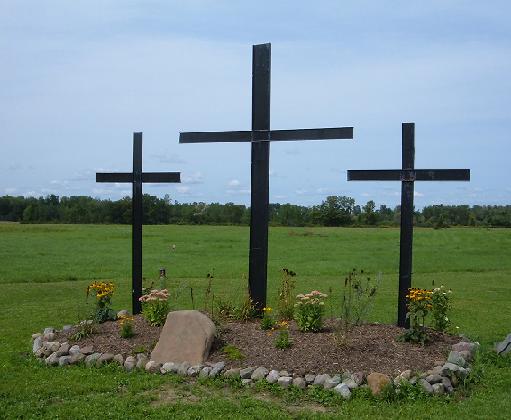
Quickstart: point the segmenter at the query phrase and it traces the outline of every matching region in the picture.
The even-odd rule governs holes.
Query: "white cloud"
[[[189,174],[182,174],[181,181],[182,184],[202,184],[204,183],[203,174],[199,171]]]
[[[236,179],[233,179],[229,181],[228,184],[229,187],[238,187],[242,184],[241,183],[240,181]]]
[[[414,197],[424,197],[424,194],[417,191],[414,191]]]

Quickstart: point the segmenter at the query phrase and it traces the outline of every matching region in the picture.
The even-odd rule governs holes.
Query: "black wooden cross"
[[[398,306],[398,327],[409,327],[409,322],[406,316],[407,311],[406,304],[406,296],[411,285],[412,267],[413,216],[414,181],[470,181],[470,169],[414,169],[415,149],[415,123],[402,123],[402,170],[348,170],[347,175],[348,181],[402,181],[401,198],[400,250],[399,281]]]
[[[142,183],[180,183],[180,172],[142,172],[142,132],[135,132],[133,136],[133,171],[121,173],[96,173],[96,182],[132,183],[133,192],[132,203],[132,313],[137,314],[141,312],[141,303],[139,299],[142,295],[142,240],[143,202]]]
[[[270,82],[271,60],[271,44],[253,45],[252,82],[252,129],[248,131],[204,132],[186,132],[180,133],[180,143],[225,142],[251,142],[251,212],[250,235],[249,276],[249,293],[257,309],[261,310],[266,304],[268,241],[269,195],[269,159],[270,141],[313,140],[340,139],[353,139],[353,127],[286,130],[270,130]]]

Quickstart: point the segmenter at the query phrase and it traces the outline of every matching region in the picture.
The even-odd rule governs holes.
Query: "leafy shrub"
[[[451,290],[447,290],[443,285],[438,288],[433,289],[433,293],[431,295],[431,306],[432,324],[433,328],[439,331],[444,332],[448,330],[451,325],[451,322],[447,315],[451,308]]]
[[[161,290],[153,289],[151,292],[140,297],[139,300],[142,304],[142,313],[145,319],[153,326],[160,326],[164,324],[169,311],[168,300],[169,295],[166,289]]]
[[[294,313],[294,305],[293,292],[295,287],[295,283],[293,279],[296,275],[295,272],[286,268],[282,268],[282,274],[281,283],[278,292],[278,306],[277,304],[278,318],[281,320],[292,320]]]
[[[120,336],[123,338],[130,338],[134,336],[134,328],[133,324],[134,318],[131,316],[124,315],[126,316],[121,316],[118,320],[120,332]]]
[[[235,310],[235,306],[229,301],[228,300],[217,297],[215,301],[216,312],[216,316],[222,320],[226,320],[233,317]]]
[[[111,299],[113,295],[115,287],[113,283],[99,282],[95,281],[86,288],[87,299],[91,293],[95,294],[96,299],[96,303],[94,311],[92,316],[95,322],[100,323],[110,320],[115,320],[117,314],[111,308]]]
[[[263,307],[263,316],[261,320],[260,326],[262,330],[270,330],[274,327],[275,323],[275,322],[271,314],[273,308],[269,307],[265,307],[264,309]]]
[[[278,329],[278,333],[277,337],[275,341],[275,347],[279,349],[286,349],[290,347],[291,347],[292,343],[289,338],[289,331],[288,329],[289,325],[287,321],[280,321],[277,325]]]
[[[95,326],[92,320],[85,320],[83,321],[82,321],[78,324],[77,329],[75,333],[71,335],[71,339],[75,341],[79,341],[93,334],[94,332]]]
[[[307,294],[300,294],[296,296],[295,311],[295,319],[301,332],[317,332],[321,330],[323,322],[324,306],[324,300],[327,296],[327,295],[315,290]]]
[[[406,296],[407,300],[407,305],[408,311],[407,316],[410,320],[410,328],[399,338],[403,341],[419,343],[423,345],[428,341],[427,331],[425,325],[425,320],[432,307],[432,291],[430,290],[417,288],[410,288],[409,292]]]
[[[243,300],[239,306],[235,307],[233,311],[232,318],[242,322],[246,322],[253,318],[258,314],[252,300],[249,295],[247,291]]]

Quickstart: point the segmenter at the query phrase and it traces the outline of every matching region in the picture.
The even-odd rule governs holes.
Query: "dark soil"
[[[380,324],[366,324],[354,328],[346,339],[341,341],[335,333],[332,321],[327,321],[324,330],[319,333],[302,333],[298,331],[295,322],[290,323],[289,332],[292,345],[289,349],[281,350],[275,348],[274,343],[278,332],[261,331],[258,321],[245,322],[229,322],[222,326],[219,336],[215,341],[208,362],[225,361],[227,368],[233,367],[264,366],[269,369],[286,370],[291,374],[303,375],[309,373],[333,373],[347,370],[368,373],[372,371],[393,375],[407,369],[415,371],[427,371],[434,366],[435,361],[446,360],[451,344],[460,340],[448,335],[431,332],[433,340],[425,346],[400,342],[396,339],[403,333],[402,329],[392,325]],[[94,334],[77,342],[72,340],[71,336],[76,330],[59,334],[57,340],[61,341],[68,340],[70,344],[76,344],[82,346],[93,345],[94,351],[128,355],[138,352],[150,352],[159,338],[161,327],[152,327],[140,316],[135,316],[134,324],[135,336],[129,339],[124,339],[119,336],[119,328],[116,322],[106,322],[97,326]],[[244,356],[242,360],[228,360],[221,349],[228,344],[237,347]]]

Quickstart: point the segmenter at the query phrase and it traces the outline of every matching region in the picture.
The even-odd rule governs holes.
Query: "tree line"
[[[8,221],[26,223],[131,224],[131,198],[127,197],[117,200],[106,200],[84,196],[61,197],[54,195],[44,197],[0,196],[0,221]],[[358,205],[353,198],[345,196],[328,196],[320,205],[306,206],[290,204],[270,204],[270,224],[277,226],[398,226],[400,218],[400,206],[392,208],[382,205],[377,208],[372,199],[364,205]],[[250,220],[250,208],[244,205],[229,203],[224,204],[216,203],[207,204],[202,202],[186,203],[173,202],[167,194],[164,198],[143,194],[143,224],[193,224],[248,225]],[[511,205],[480,206],[454,205],[433,205],[414,212],[415,225],[419,226],[441,228],[452,226],[470,226],[511,227]]]

